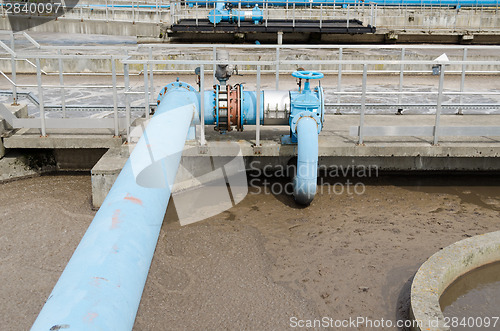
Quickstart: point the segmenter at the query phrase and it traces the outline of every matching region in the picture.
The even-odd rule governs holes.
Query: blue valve
[[[320,79],[324,77],[324,74],[320,72],[300,70],[292,73],[293,77],[306,80],[306,81],[302,90],[299,83],[299,92],[292,91],[290,92],[291,102],[291,111],[289,121],[291,132],[291,143],[296,142],[296,138],[297,124],[302,118],[307,117],[313,118],[317,122],[318,132],[319,133],[322,127],[324,110],[323,97],[323,91],[320,85],[313,90],[310,89],[310,84],[309,80],[314,79]]]
[[[324,77],[324,74],[320,72],[312,71],[296,71],[292,73],[292,76],[297,78],[304,79],[320,79]]]
[[[301,85],[299,81],[299,92],[306,93],[310,92],[310,85],[309,80],[312,79],[320,79],[324,77],[324,74],[320,72],[312,71],[306,71],[303,70],[299,71],[294,71],[291,76],[301,79],[306,79],[306,81],[304,85],[304,89],[305,90],[301,91]]]

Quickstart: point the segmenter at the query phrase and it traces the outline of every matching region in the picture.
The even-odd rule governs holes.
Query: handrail
[[[439,63],[429,59],[408,60],[410,50],[447,50],[464,55],[457,59],[448,61],[446,73],[462,73],[460,90],[430,90],[426,95],[457,96],[461,99],[451,104],[442,104],[441,108],[455,107],[458,113],[467,108],[500,108],[498,103],[478,103],[464,102],[463,96],[478,95],[494,97],[500,95],[500,91],[477,91],[465,90],[464,83],[466,75],[479,74],[500,75],[500,58],[496,58],[494,54],[498,54],[500,46],[480,45],[290,45],[255,45],[159,44],[127,46],[123,47],[113,46],[49,46],[41,44],[35,51],[25,50],[16,51],[7,46],[13,53],[0,58],[0,65],[3,61],[12,65],[24,61],[35,67],[40,74],[68,76],[79,73],[59,71],[63,66],[42,69],[42,65],[57,61],[73,61],[97,59],[116,62],[117,66],[113,72],[89,72],[81,74],[109,77],[110,83],[82,85],[78,84],[66,84],[63,80],[59,82],[32,83],[26,82],[20,83],[0,69],[0,75],[12,86],[12,96],[17,88],[24,89],[37,88],[40,94],[49,89],[59,89],[64,95],[64,89],[98,89],[114,91],[113,100],[125,100],[125,105],[116,103],[114,109],[127,110],[126,121],[117,121],[117,110],[113,115],[115,132],[123,130],[130,131],[130,112],[132,99],[137,100],[143,96],[142,107],[133,107],[136,111],[141,108],[148,117],[150,109],[155,105],[150,101],[156,90],[151,75],[160,73],[189,72],[201,65],[208,74],[219,64],[230,64],[240,67],[240,72],[255,75],[257,80],[266,73],[271,73],[276,76],[276,89],[279,89],[280,76],[302,66],[312,69],[321,67],[324,73],[328,73],[323,82],[336,82],[337,86],[332,90],[336,102],[328,102],[327,106],[336,110],[366,107],[383,107],[365,101],[345,102],[347,96],[363,96],[384,95],[399,96],[398,103],[385,105],[396,109],[421,107],[434,108],[438,105],[430,103],[410,104],[402,101],[401,97],[418,95],[422,92],[404,89],[404,75],[427,72],[430,76],[431,67]],[[342,75],[349,73],[360,74],[359,67],[363,67],[365,74],[400,74],[399,86],[393,91],[347,91],[342,88]],[[215,57],[216,51],[223,48],[233,50],[239,49],[248,52],[254,50],[269,50],[264,60],[250,60],[233,58],[229,61],[218,61]],[[362,49],[385,50],[393,50],[390,55],[397,58],[398,52],[407,54],[396,59],[382,59],[377,58],[364,60],[350,59],[347,50],[364,50]],[[159,59],[152,56],[156,50],[162,53],[167,46],[171,50],[191,50],[198,53],[204,49],[210,58],[194,59],[178,57],[174,59]],[[322,49],[338,52],[338,59],[311,58],[304,60],[286,59],[290,53],[298,50],[314,55],[313,50]],[[126,82],[131,75],[144,75],[144,85],[133,89],[126,83],[117,82],[117,75],[123,75]],[[490,52],[494,58],[490,60],[472,60],[466,56],[474,51]],[[43,98],[39,97],[40,109],[56,111],[70,107],[43,104]],[[76,120],[68,119],[72,128],[78,125]],[[376,130],[370,127],[365,134],[373,134]],[[81,105],[89,110],[100,106]],[[44,62],[38,67],[30,60],[35,58],[37,63]],[[256,141],[260,141],[260,129],[256,133]],[[100,53],[104,48],[110,53],[106,55]],[[330,81],[331,73],[338,78]],[[416,70],[407,68],[417,64]],[[101,108],[112,109],[110,104]],[[46,123],[52,119],[39,119]],[[64,51],[68,54],[53,54]],[[123,65],[123,74],[119,71]],[[125,96],[119,99],[118,94]],[[487,70],[480,69],[487,66]],[[382,129],[381,134],[386,135]]]

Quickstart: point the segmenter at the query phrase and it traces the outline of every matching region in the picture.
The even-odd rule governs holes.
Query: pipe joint
[[[314,120],[316,122],[317,126],[317,131],[318,135],[320,133],[322,129],[321,114],[318,112],[305,111],[301,111],[301,112],[295,114],[291,116],[290,125],[291,132],[294,134],[297,134],[297,129],[299,121],[306,118],[310,118]]]
[[[169,84],[164,87],[160,92],[157,98],[157,109],[161,108],[165,108],[167,112],[172,108],[172,100],[176,100],[175,104],[179,103],[194,104],[199,105],[193,108],[193,114],[192,125],[200,124],[200,111],[199,113],[200,95],[198,90],[188,83],[177,81]],[[164,99],[168,100],[168,103],[162,103]]]

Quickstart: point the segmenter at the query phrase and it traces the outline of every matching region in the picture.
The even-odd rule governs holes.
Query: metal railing
[[[301,67],[311,70],[320,70],[328,74],[322,82],[324,88],[337,100],[324,104],[329,109],[339,112],[346,109],[356,109],[360,117],[360,125],[352,128],[350,133],[358,138],[357,143],[362,144],[366,136],[433,136],[433,143],[438,143],[441,135],[486,136],[500,136],[499,127],[473,127],[447,128],[440,125],[441,109],[453,108],[459,113],[468,107],[500,109],[500,103],[496,101],[489,103],[472,103],[463,99],[474,94],[494,98],[500,95],[500,91],[465,91],[466,76],[473,74],[486,74],[496,78],[500,73],[500,61],[497,54],[494,59],[472,60],[468,58],[471,52],[499,54],[500,46],[370,45],[210,45],[157,44],[121,47],[73,46],[44,46],[32,41],[34,49],[14,50],[15,38],[11,37],[12,45],[0,44],[5,53],[0,55],[1,61],[12,64],[10,75],[0,70],[0,75],[8,82],[13,102],[17,102],[18,89],[37,89],[40,118],[16,120],[16,128],[39,128],[44,136],[49,128],[111,128],[116,136],[124,132],[128,135],[132,121],[131,112],[140,110],[147,119],[155,105],[156,87],[154,81],[155,75],[194,71],[196,67],[202,67],[201,88],[206,86],[206,74],[212,75],[212,82],[216,83],[214,67],[218,64],[231,64],[239,67],[241,72],[255,77],[256,89],[260,89],[261,75],[273,73],[275,80],[275,89],[280,89],[280,76]],[[430,127],[367,127],[364,118],[367,109],[381,107],[402,109],[426,107],[436,109],[435,125]],[[408,104],[403,98],[423,94],[406,88],[404,84],[406,75],[425,74],[431,75],[432,69],[437,63],[428,56],[424,59],[408,59],[414,51],[436,53],[436,49],[454,53],[449,62],[441,66],[438,88],[424,93],[437,97],[436,102]],[[65,118],[67,108],[78,107],[85,109],[93,107],[97,110],[98,106],[80,105],[74,106],[68,105],[65,96],[67,89],[97,89],[110,91],[112,104],[101,108],[112,112],[112,118],[95,119]],[[88,76],[105,74],[110,84],[67,84],[65,76],[77,74],[64,72],[64,62],[78,63],[78,61],[105,61],[112,72],[86,72]],[[370,91],[366,77],[373,75],[399,75],[396,90]],[[36,69],[36,84],[22,84],[17,81],[16,62],[33,63]],[[344,89],[343,78],[344,74],[362,74],[361,91],[348,91]],[[460,88],[454,91],[444,90],[445,73],[460,76]],[[373,96],[398,96],[395,104],[370,104],[367,99]],[[50,89],[58,91],[61,101],[60,105],[47,105],[44,99],[45,92]],[[217,49],[226,49],[234,52],[233,59],[223,63],[216,60]],[[371,50],[373,59],[348,59],[353,51]],[[458,104],[442,104],[443,96],[459,96]],[[62,112],[62,118],[46,118],[45,113],[48,109]],[[58,76],[59,84],[43,83],[42,76]],[[250,51],[258,51],[263,58],[256,60],[242,59],[242,54],[255,58]],[[308,53],[308,59],[290,59],[290,53]],[[132,99],[143,96],[142,107],[132,106]],[[137,80],[131,85],[131,75],[143,75],[143,85]],[[42,68],[43,63],[57,62],[57,69]],[[374,51],[380,51],[393,60],[384,60]],[[255,142],[260,145],[260,127],[257,128]],[[200,143],[207,143],[203,125]],[[125,111],[125,119],[118,116],[118,111]],[[112,54],[100,55],[103,49]],[[360,98],[359,102],[353,102],[352,98]],[[125,104],[120,106],[118,100],[123,100]],[[170,57],[173,51],[178,58]],[[330,54],[330,58],[325,58],[323,54]],[[86,54],[75,54],[84,50]],[[118,84],[118,77],[124,81]],[[309,54],[317,53],[316,58]]]

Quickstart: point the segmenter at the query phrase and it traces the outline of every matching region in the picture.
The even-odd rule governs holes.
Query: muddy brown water
[[[460,277],[445,290],[440,299],[440,304],[444,315],[448,318],[450,323],[454,320],[456,324],[452,326],[452,330],[469,330],[489,326],[490,329],[500,329],[500,262],[489,264],[471,271]]]
[[[412,278],[422,263],[438,250],[466,237],[500,230],[500,179],[498,175],[472,176],[428,176],[420,175],[350,179],[354,182],[364,182],[365,188],[362,194],[335,193],[318,189],[318,194],[308,208],[297,207],[289,195],[268,195],[253,188],[242,202],[230,209],[200,222],[182,227],[177,223],[175,207],[171,200],[162,228],[133,330],[270,329],[281,330],[290,328],[291,318],[310,320],[326,317],[340,320],[359,317],[396,321],[408,317],[409,293]],[[31,326],[95,214],[91,209],[91,176],[70,174],[63,176],[45,176],[0,184],[0,325],[2,330],[26,330]],[[346,183],[346,178],[335,178],[330,181]],[[356,329],[371,330],[367,325],[359,325]]]

